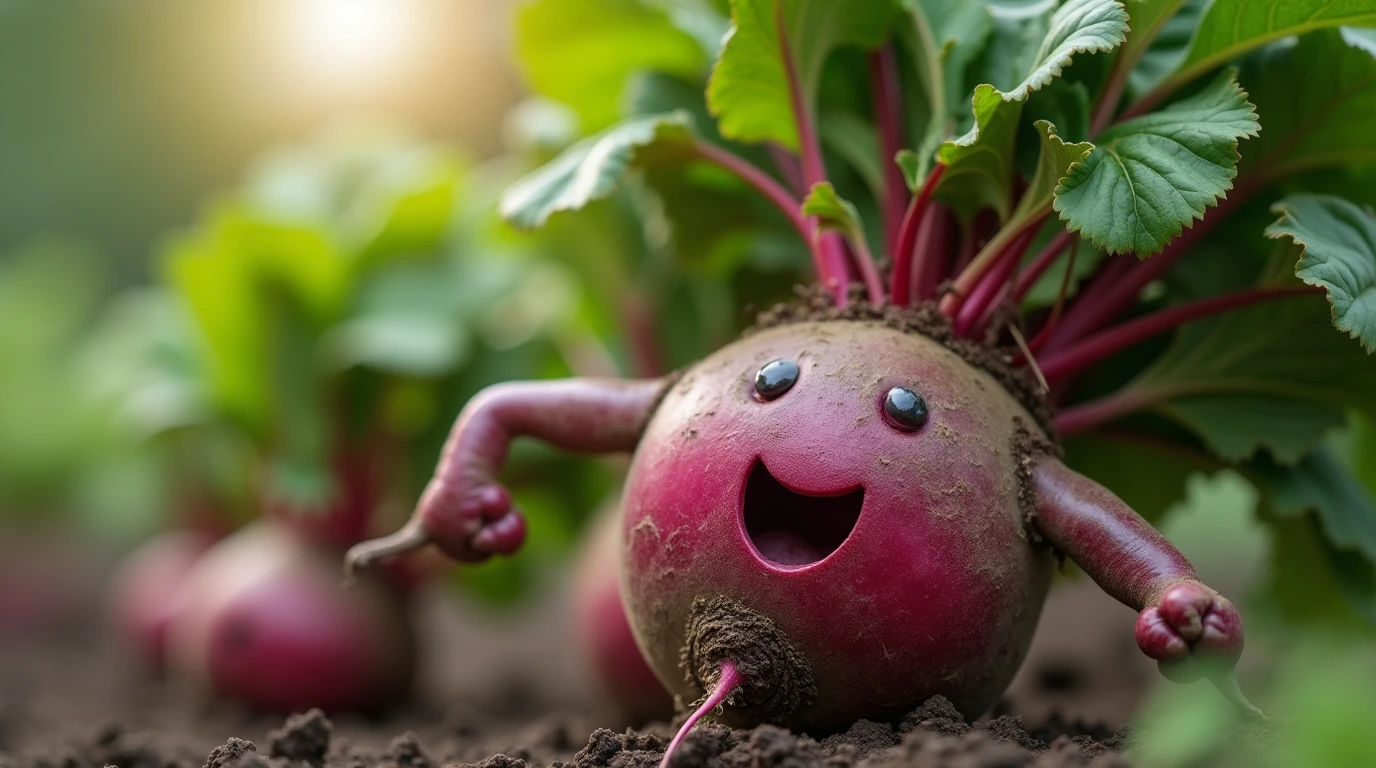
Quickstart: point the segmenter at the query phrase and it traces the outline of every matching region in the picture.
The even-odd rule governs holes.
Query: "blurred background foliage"
[[[428,476],[453,416],[476,391],[496,381],[576,375],[656,375],[686,364],[734,337],[753,306],[781,299],[807,274],[807,254],[782,222],[734,180],[706,168],[639,175],[628,188],[536,233],[518,233],[496,215],[497,200],[510,183],[621,117],[680,108],[705,119],[701,90],[726,24],[722,0],[679,2],[568,0],[387,0],[383,2],[240,0],[0,0],[0,537],[60,527],[120,549],[170,526],[224,531],[278,510],[312,524],[354,501],[369,531],[395,528]],[[1227,753],[1236,765],[1368,765],[1372,744],[1376,582],[1366,561],[1333,549],[1304,505],[1262,496],[1230,470],[1204,474],[1156,456],[1145,465],[1104,467],[1122,495],[1150,500],[1167,532],[1191,557],[1244,571],[1246,616],[1265,661],[1243,671],[1294,739]],[[530,521],[531,541],[519,556],[451,571],[451,585],[495,603],[512,603],[575,546],[581,521],[619,484],[620,463],[564,456],[524,441],[514,451],[506,478]],[[1197,765],[1237,745],[1220,741],[1235,713],[1199,686],[1163,687],[1143,712],[1144,732],[1167,734],[1142,754],[1148,765]],[[1348,467],[1376,497],[1376,428],[1356,418],[1329,439],[1329,456]],[[823,118],[824,139],[840,155],[858,138],[853,126]],[[822,85],[844,100],[844,77]],[[1082,461],[1094,461],[1094,445],[1081,443]],[[1291,494],[1339,492],[1320,484]],[[841,184],[867,184],[864,168]]]

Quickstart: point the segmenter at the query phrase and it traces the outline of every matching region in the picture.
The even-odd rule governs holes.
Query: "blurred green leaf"
[[[1326,306],[1315,296],[1302,295],[1246,307],[1184,326],[1169,344],[1123,391],[1142,395],[1162,413],[1199,435],[1212,449],[1235,456],[1257,448],[1269,448],[1276,459],[1291,460],[1341,419],[1343,409],[1352,408],[1376,414],[1376,388],[1371,387],[1371,362],[1358,345],[1331,330]],[[1286,245],[1262,275],[1262,283],[1294,283],[1294,278],[1285,275],[1295,250]],[[1183,408],[1175,409],[1176,401],[1185,401]],[[1268,410],[1275,416],[1260,419]]]
[[[661,149],[687,142],[690,117],[683,111],[664,115],[648,116],[629,120],[575,145],[553,161],[517,182],[508,189],[502,200],[501,214],[520,228],[536,228],[544,224],[553,213],[579,209],[591,202],[609,196],[622,181],[629,168],[654,144],[661,143]]]
[[[570,106],[579,116],[585,133],[599,131],[617,121],[626,83],[637,71],[652,70],[689,77],[701,75],[709,60],[699,41],[679,27],[674,17],[688,21],[690,9],[673,10],[638,0],[538,0],[522,7],[517,16],[517,50],[523,72],[535,92]],[[706,20],[700,8],[695,18]]]
[[[884,184],[883,177],[887,163],[895,161],[895,158],[883,158],[879,146],[877,132],[874,126],[863,119],[849,112],[833,111],[823,113],[819,120],[819,132],[823,146],[843,158],[861,178],[875,197],[880,197]],[[907,150],[908,156],[913,154]]]
[[[822,228],[842,232],[857,250],[864,251],[867,259],[869,251],[863,224],[858,211],[853,204],[839,196],[830,182],[822,182],[813,186],[809,194],[802,204],[801,211],[805,216],[816,217]]]
[[[1259,3],[1254,0],[1214,0],[1205,12],[1196,29],[1188,52],[1176,71],[1166,81],[1167,88],[1186,83],[1215,68],[1271,41],[1317,29],[1347,25],[1360,26],[1376,22],[1376,3],[1366,0],[1265,0]]]
[[[1376,119],[1376,58],[1371,51],[1350,43],[1344,31],[1326,30],[1303,35],[1293,44],[1280,44],[1267,48],[1245,62],[1240,77],[1265,128],[1240,163],[1241,172],[1255,175],[1252,183],[1265,183],[1318,167],[1376,162],[1376,131],[1368,130]],[[1302,81],[1297,80],[1297,73],[1303,73]]]
[[[1363,554],[1337,549],[1327,538],[1315,513],[1268,520],[1271,537],[1271,549],[1264,593],[1266,600],[1260,607],[1265,611],[1277,613],[1285,622],[1305,626],[1328,626],[1376,633],[1376,570]]]
[[[1137,62],[1129,77],[1130,89],[1138,94],[1157,84],[1180,64],[1187,51],[1200,17],[1211,0],[1138,0],[1126,3],[1130,18],[1131,31],[1120,55]]]
[[[1320,443],[1324,436],[1345,423],[1347,414],[1342,406],[1316,402],[1298,402],[1292,397],[1248,393],[1243,390],[1225,394],[1176,397],[1158,406],[1158,410],[1207,440],[1212,451],[1228,461],[1244,461],[1264,447],[1277,462],[1293,464]]]
[[[1329,195],[1294,195],[1276,204],[1273,209],[1281,218],[1265,230],[1268,237],[1290,239],[1303,249],[1294,274],[1307,284],[1323,287],[1327,291],[1334,326],[1358,341],[1370,353],[1376,353],[1376,215],[1346,200]]]
[[[1260,455],[1249,466],[1249,470],[1259,481],[1274,514],[1282,518],[1293,517],[1309,512],[1316,512],[1329,539],[1338,547],[1363,553],[1371,562],[1376,562],[1376,502],[1363,486],[1326,447],[1310,453],[1293,466],[1281,466]]]

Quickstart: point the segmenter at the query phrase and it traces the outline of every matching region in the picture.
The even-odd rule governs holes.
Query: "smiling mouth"
[[[803,566],[819,562],[837,550],[848,537],[859,519],[864,497],[864,487],[827,495],[808,495],[790,490],[774,477],[762,461],[756,460],[746,484],[743,506],[743,515],[746,532],[755,549],[767,560],[782,566]]]

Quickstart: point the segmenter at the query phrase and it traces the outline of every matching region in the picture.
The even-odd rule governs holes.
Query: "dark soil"
[[[370,715],[261,716],[224,703],[208,702],[194,691],[150,681],[102,637],[96,620],[75,634],[20,646],[0,644],[0,768],[202,768],[403,768],[557,766],[564,768],[657,766],[673,728],[666,722],[626,731],[584,678],[576,654],[568,648],[563,602],[552,595],[519,622],[456,606],[452,595],[437,594],[422,613],[424,671],[414,700],[403,709]],[[714,768],[834,768],[896,766],[1126,766],[1120,728],[1153,671],[1132,645],[1128,614],[1088,583],[1072,587],[1048,607],[1042,639],[1006,700],[986,719],[970,725],[943,699],[934,699],[895,722],[858,722],[842,734],[798,735],[771,725],[742,730],[706,722],[685,740],[674,766]]]
[[[262,744],[232,736],[201,759],[172,739],[152,734],[129,734],[117,725],[106,725],[73,742],[56,744],[17,756],[0,755],[0,766],[33,766],[37,768],[196,768],[437,768],[442,765],[481,768],[524,768],[533,764],[559,768],[656,768],[671,734],[666,724],[619,732],[599,727],[580,747],[570,739],[569,729],[556,718],[527,742],[514,747],[497,747],[503,743],[457,727],[427,743],[408,730],[380,749],[362,748],[347,740],[333,738],[333,723],[317,710],[289,717],[283,726],[268,733]],[[687,737],[671,764],[676,768],[835,768],[899,766],[976,766],[985,767],[1128,766],[1119,752],[1125,741],[1125,733],[1103,734],[1056,722],[1030,733],[1018,717],[1005,716],[970,726],[946,699],[937,696],[896,724],[859,721],[845,732],[818,740],[767,724],[745,731],[713,723],[703,724]]]

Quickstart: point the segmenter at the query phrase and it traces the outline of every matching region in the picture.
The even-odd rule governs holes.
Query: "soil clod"
[[[257,756],[257,747],[253,742],[231,736],[226,743],[212,750],[207,758],[203,768],[234,768],[245,755]]]
[[[271,732],[268,736],[271,756],[304,762],[317,768],[323,766],[333,730],[333,726],[320,709],[312,709],[305,713],[293,715],[286,722],[283,728]]]

